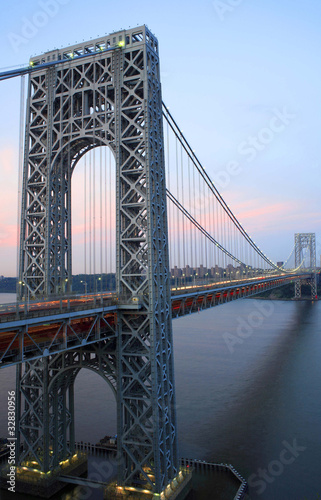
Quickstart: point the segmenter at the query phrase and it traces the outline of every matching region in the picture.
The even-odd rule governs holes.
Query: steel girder
[[[0,368],[10,365],[37,359],[46,355],[52,355],[67,350],[72,350],[82,346],[113,338],[117,335],[116,329],[117,317],[124,308],[131,307],[131,312],[140,310],[141,306],[140,302],[136,302],[130,306],[126,305],[126,301],[118,301],[108,295],[106,298],[85,297],[53,301],[52,300],[29,304],[29,310],[25,309],[26,303],[3,306],[0,316]],[[223,285],[210,284],[199,287],[188,287],[184,289],[172,290],[171,305],[173,318],[181,316],[233,300],[249,296],[288,283],[293,280],[303,282],[311,279],[311,273],[302,272],[290,276],[284,275],[228,282]]]
[[[24,319],[15,320],[0,324],[1,339],[0,344],[0,367],[26,362],[34,361],[45,356],[56,354],[66,350],[73,350],[85,345],[89,345],[108,340],[116,337],[116,324],[117,318],[113,307],[108,313],[103,307],[83,313],[71,311],[49,316],[40,316],[29,315]]]
[[[114,152],[116,159],[116,253],[117,292],[122,302],[122,308],[118,315],[118,359],[117,363],[118,443],[119,451],[125,458],[124,465],[119,468],[119,484],[130,485],[137,479],[145,479],[154,492],[160,492],[177,474],[178,466],[171,316],[170,273],[169,269],[161,91],[157,40],[146,27],[142,27],[109,35],[106,40],[96,40],[31,59],[32,64],[40,66],[30,75],[25,149],[21,227],[20,280],[24,285],[20,291],[26,295],[51,295],[69,288],[71,283],[71,241],[70,186],[73,169],[81,156],[94,147],[108,145]],[[65,58],[66,62],[53,67],[41,69],[41,63]],[[138,311],[131,310],[130,303],[138,294],[142,308]],[[91,51],[94,55],[91,59],[78,57]],[[114,51],[104,51],[110,44],[114,46]],[[60,403],[64,413],[64,392]]]
[[[267,290],[273,289],[287,284],[293,281],[293,276],[285,277],[280,277],[270,278],[257,283],[253,282],[237,284],[232,284],[229,286],[204,289],[205,290],[197,290],[184,294],[177,294],[172,296],[172,313],[173,319],[179,317],[204,310],[218,305],[227,303],[231,301],[248,297],[261,293]]]
[[[303,255],[302,253],[304,249],[308,249],[310,262],[309,261],[310,266],[309,268],[312,273],[310,278],[306,278],[303,280],[295,280],[295,298],[300,300],[301,296],[301,288],[302,284],[308,284],[311,288],[311,296],[313,300],[317,295],[316,268],[316,242],[315,233],[295,233],[295,268],[298,268],[302,263]]]
[[[118,484],[130,485],[137,480],[144,480],[159,494],[178,472],[178,463],[173,361],[173,348],[171,318],[170,274],[168,256],[166,196],[162,120],[162,106],[157,41],[147,29],[143,28],[140,35],[145,42],[135,50],[115,53],[115,67],[118,71],[115,100],[116,104],[116,129],[121,132],[116,138],[117,192],[117,270],[117,291],[120,296],[130,301],[132,297],[140,296],[141,311],[120,310],[118,317],[118,429],[118,450],[120,455],[125,457],[124,465],[119,468]]]
[[[18,464],[30,468],[37,468],[43,472],[47,472],[56,468],[60,462],[67,459],[75,453],[74,402],[74,381],[80,369],[85,368],[91,369],[104,378],[116,395],[116,340],[112,339],[98,344],[31,361],[17,367],[17,392],[19,399],[17,406],[17,450],[19,450]]]

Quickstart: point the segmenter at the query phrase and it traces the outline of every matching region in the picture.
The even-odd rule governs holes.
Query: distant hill
[[[72,278],[72,287],[73,293],[78,293],[106,291],[114,291],[116,288],[115,273],[108,273],[110,274],[96,275],[83,275],[85,274],[75,275]],[[254,297],[262,298],[277,299],[294,299],[294,283],[290,283],[290,284],[258,294]],[[3,277],[0,281],[0,293],[16,293],[17,278],[11,277]],[[310,298],[311,290],[308,285],[302,285],[302,297]],[[318,296],[321,297],[321,283],[319,277],[318,292]]]
[[[108,291],[114,291],[116,287],[115,274],[110,272],[109,274],[97,275],[86,275],[82,274],[78,275],[74,275],[72,278],[72,289],[74,293],[79,293],[101,291],[99,290]],[[0,293],[16,293],[17,278],[13,277],[3,277],[0,281]]]
[[[9,277],[3,277],[0,281],[0,293],[16,293],[16,288],[17,278]]]

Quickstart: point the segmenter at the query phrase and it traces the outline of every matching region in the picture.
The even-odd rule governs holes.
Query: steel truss
[[[73,350],[91,344],[110,339],[117,336],[117,318],[122,311],[130,306],[108,295],[106,297],[92,298],[88,295],[80,306],[77,298],[29,304],[29,311],[25,310],[25,303],[6,306],[0,317],[0,367],[38,359],[43,356],[56,354],[66,350]],[[258,293],[276,287],[281,286],[293,280],[304,280],[311,276],[307,273],[298,273],[291,276],[283,275],[230,282],[220,285],[211,284],[198,287],[189,287],[172,291],[171,304],[173,318],[194,312]],[[131,306],[131,311],[140,311],[141,307],[140,301]]]
[[[180,294],[179,292],[172,296],[172,313],[173,319],[179,317],[206,309],[235,300],[252,296],[261,293],[265,291],[285,285],[293,281],[294,277],[282,276],[284,277],[279,277],[269,278],[260,282],[252,282],[228,285],[224,287],[208,287],[208,289],[202,289],[193,291],[189,293]]]
[[[178,465],[171,314],[170,277],[169,269],[161,90],[157,39],[143,26],[132,30],[124,31],[74,47],[49,53],[31,60],[34,66],[40,65],[29,77],[21,229],[20,269],[21,293],[30,296],[49,295],[71,290],[71,177],[78,160],[92,148],[104,145],[111,147],[116,159],[116,258],[117,292],[125,302],[118,314],[117,377],[118,449],[125,461],[119,469],[119,485],[130,485],[138,479],[144,479],[157,494],[177,475]],[[23,457],[29,454],[41,459],[32,445],[28,418],[32,419],[37,428],[36,444],[47,445],[52,432],[62,436],[52,458],[43,459],[43,467],[50,466],[72,451],[66,448],[65,437],[73,422],[72,412],[66,403],[71,377],[59,382],[58,400],[45,390],[40,372],[48,378],[46,361],[39,360],[26,365],[26,375],[19,382],[28,407],[21,416],[21,430],[25,426],[24,441],[27,445]],[[51,407],[55,418],[64,420],[60,426],[56,423],[53,432],[47,429]],[[31,404],[30,379],[38,381],[35,405]],[[141,307],[138,312],[126,307],[138,294]],[[42,69],[41,64],[56,60],[59,64]],[[43,410],[49,400],[49,411]],[[38,419],[42,411],[45,421]],[[92,58],[82,56],[92,52]]]
[[[19,457],[19,464],[31,468],[37,468],[43,472],[47,472],[57,467],[60,463],[75,454],[74,401],[74,382],[80,368],[87,368],[96,372],[106,380],[116,393],[116,339],[102,342],[72,351],[45,357],[17,365],[17,393],[19,397],[17,408],[17,450],[21,450]]]
[[[300,300],[301,296],[301,288],[302,284],[308,284],[311,288],[311,296],[313,300],[317,295],[316,267],[316,242],[315,233],[295,233],[295,268],[302,266],[303,258],[303,250],[308,248],[309,254],[309,262],[310,266],[309,269],[311,272],[311,277],[295,281],[295,298]]]
[[[73,350],[85,345],[93,344],[116,336],[116,326],[117,318],[114,306],[106,309],[102,307],[84,312],[76,311],[71,311],[49,316],[28,314],[24,319],[13,320],[0,323],[1,338],[0,343],[0,367],[21,362],[30,362],[42,357],[55,354],[67,350]]]

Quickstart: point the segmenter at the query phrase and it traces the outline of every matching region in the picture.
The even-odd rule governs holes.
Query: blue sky
[[[321,5],[317,0],[256,2],[252,0],[225,0],[170,2],[131,1],[91,3],[77,0],[19,1],[5,4],[0,22],[1,44],[1,69],[27,63],[30,56],[122,29],[146,24],[158,38],[160,47],[163,98],[198,156],[227,202],[260,247],[274,260],[285,260],[293,244],[294,232],[317,232],[317,255],[321,254],[320,176],[321,84],[320,56],[321,36],[320,31]],[[12,249],[8,243],[15,235],[17,196],[17,155],[19,128],[19,80],[2,81],[0,129],[0,185],[2,213],[0,231],[1,258],[0,274],[14,273],[15,267],[12,263]],[[231,171],[231,162],[237,166]]]

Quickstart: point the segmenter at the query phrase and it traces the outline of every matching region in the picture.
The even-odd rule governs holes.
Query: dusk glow
[[[237,0],[87,2],[83,0],[19,0],[5,4],[0,21],[2,60],[0,70],[0,373],[0,488],[30,498],[98,498],[223,499],[299,500],[319,498],[320,474],[321,281],[320,142],[321,114],[320,83],[321,3],[314,0],[304,2]]]
[[[124,28],[146,23],[159,39],[163,98],[199,158],[232,210],[265,253],[275,260],[283,260],[293,245],[294,232],[317,232],[317,256],[320,252],[321,220],[319,207],[320,175],[320,144],[319,137],[321,109],[319,94],[320,70],[319,59],[321,6],[315,1],[300,3],[272,1],[264,5],[245,0],[234,7],[219,10],[217,2],[201,2],[196,9],[194,2],[175,3],[165,1],[159,7],[146,1],[140,3],[139,14],[135,5],[125,0],[121,10],[113,3],[100,6],[101,17],[82,0],[75,6],[74,1],[57,2],[56,10],[43,26],[37,25],[41,4],[33,0],[27,3],[21,0],[6,8],[6,15],[1,17],[2,68],[27,64],[30,56]],[[1,81],[0,157],[1,213],[0,239],[2,248],[0,274],[16,275],[16,234],[18,198],[19,116],[20,80]],[[73,227],[80,239],[80,223]]]

